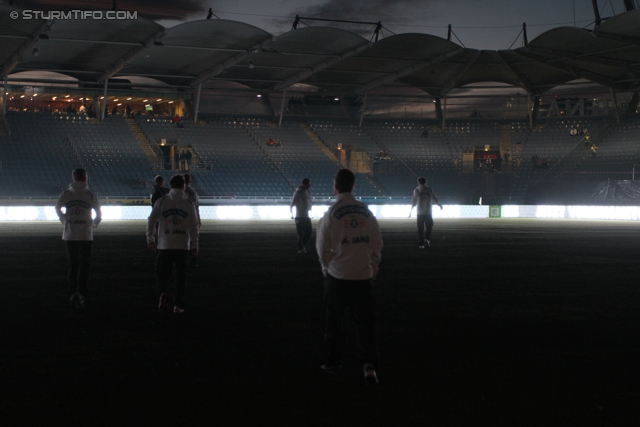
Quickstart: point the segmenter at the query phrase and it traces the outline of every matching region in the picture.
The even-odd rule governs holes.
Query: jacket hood
[[[73,182],[69,184],[69,190],[73,191],[86,190],[88,189],[88,184],[85,182],[77,181],[79,182]]]

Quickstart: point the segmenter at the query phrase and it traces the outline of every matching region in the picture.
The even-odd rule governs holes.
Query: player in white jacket
[[[195,207],[184,195],[185,182],[182,175],[175,175],[170,181],[170,192],[156,202],[148,219],[146,234],[148,247],[152,250],[157,250],[156,259],[156,275],[160,294],[159,311],[168,311],[168,285],[175,265],[176,279],[176,289],[174,313],[182,313],[184,309],[184,297],[186,286],[188,256],[197,257],[198,249],[198,218]],[[158,226],[158,242],[156,247],[155,238],[156,223]]]
[[[295,217],[296,229],[298,236],[298,253],[306,253],[306,245],[312,234],[312,224],[309,215],[312,205],[312,199],[310,190],[311,182],[309,178],[304,178],[300,186],[295,191],[290,206],[290,212],[293,219],[293,207],[297,208]]]
[[[93,235],[93,229],[97,227],[101,220],[101,209],[96,195],[87,189],[88,174],[85,169],[77,168],[72,173],[73,182],[69,186],[59,197],[55,207],[56,212],[64,227],[62,238],[65,242],[67,252],[69,259],[69,265],[68,278],[70,286],[70,302],[77,308],[84,308],[84,299],[87,294],[90,269]],[[92,219],[92,211],[95,211],[95,219]]]
[[[345,315],[348,307],[356,325],[359,355],[364,363],[365,381],[370,384],[378,383],[375,368],[378,362],[377,345],[375,334],[375,311],[373,297],[373,278],[377,275],[383,244],[378,222],[366,205],[355,200],[351,192],[355,183],[355,175],[347,169],[342,169],[336,175],[334,182],[334,189],[337,199],[320,220],[317,231],[316,246],[325,280],[324,298],[326,317],[325,345],[326,349],[326,362],[321,368],[326,373],[335,374],[339,373],[345,348]]]
[[[418,185],[414,190],[412,196],[412,203],[411,210],[409,214],[409,219],[411,216],[411,212],[416,205],[417,207],[417,220],[419,243],[419,248],[423,249],[430,246],[430,238],[434,223],[432,215],[432,204],[437,204],[442,211],[443,206],[439,202],[432,188],[427,185],[427,180],[423,177],[418,177]]]
[[[185,187],[184,191],[185,197],[193,203],[196,210],[197,218],[197,225],[199,229],[201,226],[201,221],[199,207],[199,198],[197,192],[190,187],[191,181],[191,176],[188,174],[183,174],[185,182]],[[191,257],[191,267],[197,267],[198,265],[197,261],[197,257]],[[187,153],[191,153],[188,150]]]

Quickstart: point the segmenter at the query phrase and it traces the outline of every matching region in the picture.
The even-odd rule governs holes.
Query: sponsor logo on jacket
[[[162,211],[162,215],[164,218],[168,218],[170,216],[179,216],[185,219],[188,215],[188,213],[183,210],[179,209],[170,209],[163,212]]]
[[[333,216],[340,219],[347,215],[352,214],[359,214],[364,215],[367,219],[370,215],[370,212],[368,208],[364,206],[354,205],[348,205],[340,208],[333,212]]]
[[[77,207],[86,209],[90,209],[91,207],[90,203],[80,200],[72,200],[65,205],[66,208],[69,212],[72,208]]]
[[[346,218],[343,220],[343,224],[344,228],[352,228],[365,227],[366,223],[365,219],[359,219],[352,215],[350,218]]]

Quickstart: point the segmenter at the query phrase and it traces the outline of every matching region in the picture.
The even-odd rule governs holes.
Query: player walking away
[[[151,196],[151,203],[152,207],[158,199],[162,198],[165,195],[169,193],[169,189],[164,187],[165,181],[161,175],[157,175],[155,178],[155,184],[153,188],[153,192]]]
[[[183,175],[185,182],[185,197],[192,202],[196,210],[197,218],[197,226],[199,230],[201,226],[201,222],[199,208],[199,199],[197,194],[195,190],[190,187],[191,179],[190,174],[185,174]],[[197,261],[197,257],[191,257],[191,264],[194,268],[198,266]]]
[[[170,179],[170,192],[156,202],[148,219],[146,234],[149,249],[156,250],[156,273],[158,286],[160,294],[159,305],[159,310],[166,313],[169,309],[168,282],[172,276],[175,266],[176,279],[174,313],[180,314],[184,312],[184,296],[186,288],[187,268],[189,254],[193,257],[197,256],[198,248],[198,217],[193,203],[186,198],[184,193],[185,183],[182,175],[176,175]],[[155,243],[155,234],[156,224],[158,224],[158,244]]]
[[[427,186],[427,179],[421,176],[418,180],[418,186],[414,189],[413,193],[411,210],[409,214],[409,218],[414,207],[417,205],[417,219],[419,243],[419,248],[423,249],[430,246],[430,240],[432,229],[434,224],[432,216],[432,204],[437,204],[442,210],[443,206],[439,203],[437,198],[431,187]]]
[[[68,279],[70,286],[70,304],[79,309],[84,308],[85,300],[87,293],[91,259],[93,236],[93,229],[97,227],[101,220],[101,209],[96,195],[88,190],[88,175],[86,170],[78,168],[72,171],[73,182],[68,187],[59,197],[55,207],[56,212],[64,227],[62,238],[65,242],[69,263]],[[92,210],[95,211],[95,219],[92,219]],[[62,208],[66,209],[64,214]]]
[[[291,217],[293,220],[293,208],[295,205],[296,211],[295,220],[298,239],[298,253],[307,253],[306,247],[305,247],[312,234],[312,228],[311,219],[309,216],[312,204],[310,189],[311,184],[310,179],[304,178],[301,185],[295,190],[290,207]]]
[[[383,244],[378,222],[366,205],[354,199],[352,192],[355,182],[355,176],[349,169],[342,169],[335,176],[334,189],[337,199],[320,220],[317,232],[316,246],[325,280],[324,299],[326,317],[325,336],[326,359],[320,370],[329,374],[339,374],[345,349],[345,315],[348,308],[356,326],[356,336],[359,354],[364,364],[364,376],[366,384],[374,384],[378,382],[376,371],[378,360],[375,326],[376,321],[373,294],[373,280],[377,274]]]
[[[153,207],[156,201],[168,194],[170,190],[168,188],[164,187],[165,183],[164,177],[158,174],[155,178],[155,184],[153,188],[153,191],[151,195],[151,206]],[[156,237],[155,239],[157,247],[157,231],[158,227],[156,224]]]

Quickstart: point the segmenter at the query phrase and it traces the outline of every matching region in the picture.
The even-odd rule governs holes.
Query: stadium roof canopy
[[[417,87],[436,97],[443,97],[453,89],[481,82],[498,82],[522,88],[531,94],[542,94],[557,86],[578,79],[585,79],[619,91],[640,90],[640,10],[630,11],[611,18],[593,31],[571,27],[561,27],[545,32],[520,49],[494,51],[465,48],[439,37],[425,34],[397,34],[373,43],[354,33],[330,27],[307,27],[276,36],[248,24],[226,20],[206,20],[189,22],[167,29],[147,19],[24,19],[22,9],[4,4],[0,6],[0,79],[22,71],[52,71],[75,77],[81,82],[100,83],[111,78],[133,76],[152,78],[175,87],[189,88],[213,80],[234,82],[262,92],[280,91],[298,83],[311,85],[331,93],[358,94],[383,86],[401,84]],[[12,19],[11,12],[17,13],[18,19]]]

